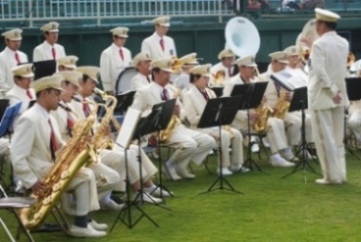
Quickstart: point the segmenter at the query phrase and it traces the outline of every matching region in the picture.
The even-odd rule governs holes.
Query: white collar
[[[55,45],[50,45],[45,39],[43,43],[43,44],[46,49],[50,50],[54,47],[55,48],[56,43],[53,44]]]
[[[10,49],[10,48],[6,46],[5,50],[4,48],[5,53],[11,56],[14,56],[16,52],[17,54],[17,51],[14,51]]]
[[[113,49],[118,51],[123,48],[121,47],[119,47],[113,42],[111,46],[112,50]]]
[[[33,107],[35,110],[36,108],[38,112],[42,117],[43,119],[48,120],[50,119],[50,115],[49,114],[41,105],[36,102]]]
[[[160,37],[155,31],[153,35],[155,37],[158,42],[159,42],[162,38],[164,42],[165,35],[162,37]]]

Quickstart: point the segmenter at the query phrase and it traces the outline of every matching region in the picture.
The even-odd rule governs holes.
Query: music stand
[[[157,143],[157,147],[159,155],[158,160],[158,173],[159,171],[158,183],[154,189],[155,191],[158,187],[160,190],[160,198],[163,198],[162,193],[163,189],[164,190],[169,193],[173,198],[174,196],[170,190],[166,188],[163,184],[162,171],[162,163],[161,140],[160,131],[166,129],[172,117],[174,109],[176,103],[176,99],[172,99],[167,101],[157,104],[153,106],[152,111],[156,114],[154,117],[154,122],[151,122],[151,124],[145,124],[148,129],[146,132],[150,133],[157,132],[158,141]]]
[[[223,93],[223,89],[225,88],[221,87],[212,87],[209,89],[212,89],[215,93],[217,97],[222,97]]]
[[[359,101],[361,98],[361,94],[359,90],[360,90],[361,86],[361,78],[355,77],[351,78],[346,78],[346,83],[347,93],[349,101]],[[350,146],[348,143],[345,134],[344,143],[345,147],[348,152],[360,160],[361,158],[356,154],[354,152],[350,147]],[[347,118],[345,114],[345,119],[344,126],[345,132],[346,134],[347,124]],[[357,148],[357,143],[358,141],[356,139],[356,146]]]
[[[133,101],[135,93],[135,91],[130,91],[128,92],[116,95],[117,103],[117,104],[114,111],[116,113],[124,114],[131,105]]]
[[[242,96],[236,96],[232,97],[225,97],[213,99],[209,100],[203,112],[197,128],[206,128],[218,126],[219,130],[219,169],[219,173],[218,177],[210,187],[204,192],[199,194],[204,194],[218,189],[223,190],[223,189],[231,191],[236,193],[243,194],[243,193],[236,190],[233,187],[226,179],[223,175],[222,170],[223,157],[222,156],[223,152],[228,152],[228,150],[222,151],[222,136],[221,132],[222,128],[222,125],[228,125],[232,123],[237,112],[239,107],[239,103],[242,101]],[[213,188],[218,182],[220,183],[219,187]],[[224,186],[224,183],[229,186],[227,187]]]
[[[7,107],[2,117],[0,125],[0,137],[2,137],[6,135],[9,135],[9,139],[11,142],[11,134],[13,130],[13,125],[20,111],[20,109],[22,104],[23,103],[19,102],[15,104]],[[16,186],[14,183],[14,178],[12,165],[10,163],[10,184],[7,185],[5,189],[7,191],[12,191],[12,188],[15,188]]]
[[[308,167],[313,173],[318,174],[312,166],[310,165],[309,160],[307,153],[310,149],[310,148],[307,143],[306,139],[305,118],[305,111],[308,107],[307,92],[307,87],[300,87],[302,88],[297,88],[293,90],[293,94],[292,98],[288,112],[297,111],[301,110],[302,119],[301,120],[301,145],[299,146],[295,156],[296,157],[300,154],[302,154],[302,158],[299,162],[290,173],[281,178],[285,178],[293,174],[299,170],[303,170],[304,178],[306,184],[307,182],[306,171],[306,167]]]
[[[111,233],[117,221],[119,220],[123,223],[129,228],[133,228],[144,216],[157,227],[159,226],[152,218],[141,209],[136,201],[138,195],[133,201],[130,197],[130,192],[129,171],[128,164],[127,151],[129,147],[135,133],[135,130],[138,124],[145,125],[139,121],[140,115],[140,111],[133,109],[129,109],[128,115],[125,117],[124,124],[128,127],[125,129],[121,129],[118,135],[117,139],[115,143],[119,146],[123,148],[125,152],[126,184],[126,191],[127,197],[126,206],[123,210],[119,211],[118,215],[115,220],[110,230]],[[133,220],[132,211],[132,207],[139,211],[141,215],[135,220]],[[141,161],[139,161],[140,170],[141,171]],[[141,173],[140,174],[140,179],[142,179]]]
[[[264,93],[267,87],[268,83],[266,82],[254,82],[256,83],[234,85],[231,96],[240,95],[244,95],[244,99],[240,103],[239,110],[246,110],[248,118],[247,121],[247,129],[248,129],[247,133],[248,139],[247,158],[244,164],[253,170],[253,164],[257,169],[258,171],[266,173],[261,168],[255,161],[252,157],[251,146],[250,144],[251,140],[251,134],[250,113],[250,109],[257,108],[261,103],[264,96]]]

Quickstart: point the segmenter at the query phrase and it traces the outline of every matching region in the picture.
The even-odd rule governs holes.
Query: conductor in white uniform
[[[18,65],[28,63],[28,59],[27,55],[23,52],[19,50],[21,46],[22,37],[21,32],[22,34],[22,29],[12,29],[1,34],[5,39],[6,48],[0,53],[0,89],[7,91],[14,86],[14,82],[13,75],[11,70]]]
[[[176,47],[173,39],[166,35],[170,26],[170,16],[162,16],[151,20],[155,25],[155,32],[150,36],[143,40],[141,46],[141,52],[145,51],[149,52],[152,60],[155,60],[169,58],[177,56]]]
[[[311,118],[317,152],[321,165],[323,175],[323,179],[317,179],[315,183],[322,184],[339,184],[346,181],[346,170],[345,153],[343,141],[344,135],[344,111],[349,102],[347,97],[345,81],[347,66],[347,58],[349,51],[349,43],[335,32],[338,20],[340,16],[330,11],[316,8],[316,28],[317,32],[321,37],[314,42],[312,46],[311,56],[308,63],[309,67],[309,76],[308,101],[311,112]]]
[[[109,92],[113,94],[116,86],[116,82],[120,74],[126,67],[131,66],[132,62],[132,56],[130,50],[124,47],[125,44],[128,37],[128,33],[129,29],[125,27],[117,27],[110,30],[112,34],[113,43],[106,49],[101,53],[100,60],[100,73],[104,91]]]

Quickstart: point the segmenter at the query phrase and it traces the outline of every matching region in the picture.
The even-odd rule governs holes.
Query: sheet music
[[[126,149],[128,148],[131,142],[141,114],[140,111],[129,107],[126,115],[122,124],[122,127],[116,139],[116,144]]]
[[[283,71],[272,74],[271,77],[272,80],[278,83],[284,88],[289,91],[293,91],[295,89],[303,87],[307,87],[308,81],[308,77],[306,73],[299,69],[288,69]]]

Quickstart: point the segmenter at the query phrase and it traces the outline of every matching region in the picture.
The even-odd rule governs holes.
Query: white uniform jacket
[[[7,47],[0,53],[0,71],[1,75],[0,76],[0,89],[3,89],[8,90],[15,85],[14,80],[13,74],[10,70],[18,65],[18,64],[15,58],[15,52]],[[17,51],[20,61],[20,63],[28,63],[28,59],[27,55],[23,52],[19,51]]]
[[[124,47],[118,47],[113,43],[106,49],[101,53],[100,60],[100,73],[102,81],[103,86],[105,91],[111,91],[115,90],[116,82],[121,72],[127,67],[131,65],[132,57],[130,50]],[[122,49],[123,57],[123,61],[120,55],[120,49]]]
[[[35,47],[33,51],[33,62],[37,62],[41,61],[52,60],[54,59],[52,53],[52,49],[54,46],[56,55],[55,57],[56,61],[58,59],[66,56],[66,54],[63,46],[57,43],[52,46],[46,41],[43,42],[43,43]]]
[[[135,91],[147,85],[152,82],[150,75],[149,77],[150,83],[148,80],[146,76],[138,72],[131,80],[131,90],[134,91]]]
[[[155,31],[153,34],[142,41],[141,50],[141,52],[145,52],[145,51],[149,52],[152,60],[171,58],[172,57],[177,56],[176,48],[175,45],[174,41],[171,37],[167,36],[163,36],[164,48],[164,52],[162,49],[160,43],[161,38]]]
[[[323,35],[313,43],[310,58],[308,62],[309,70],[308,102],[310,110],[319,110],[328,109],[341,106],[348,106],[348,97],[347,97],[345,81],[346,73],[347,58],[349,51],[349,45],[347,40],[337,35],[337,34],[334,30]],[[335,104],[332,99],[338,92],[342,100],[340,104]]]
[[[35,100],[36,100],[36,96],[35,92],[33,88],[29,88],[32,98],[31,99],[27,96],[26,92],[27,90],[16,85],[12,87],[8,93],[7,91],[5,98],[10,100],[9,104],[11,105],[15,104],[19,102],[22,102],[22,105],[20,110],[20,114],[24,113],[28,108],[29,106],[30,101]]]

